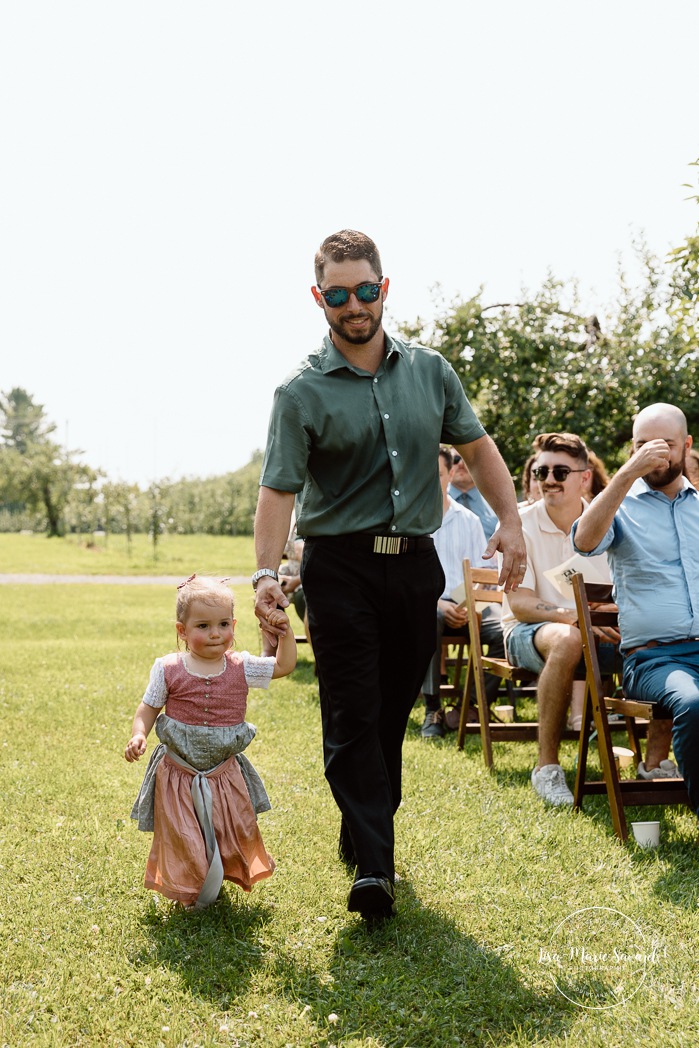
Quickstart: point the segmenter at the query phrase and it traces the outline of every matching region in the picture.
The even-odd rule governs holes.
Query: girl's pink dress
[[[152,829],[154,834],[146,869],[145,886],[187,906],[202,907],[209,904],[212,884],[217,895],[221,875],[247,891],[258,881],[271,875],[276,865],[263,844],[255,813],[271,807],[259,776],[242,752],[256,734],[254,726],[245,721],[248,685],[267,687],[272,674],[275,659],[228,651],[222,672],[203,678],[188,671],[182,652],[156,660],[143,702],[163,709],[154,726],[161,743],[152,754],[132,815],[144,830]],[[212,861],[212,851],[217,851],[221,859]],[[217,881],[214,865],[221,871]],[[208,816],[201,811],[208,806]]]

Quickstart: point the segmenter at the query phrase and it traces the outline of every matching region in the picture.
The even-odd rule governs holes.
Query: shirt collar
[[[356,370],[334,345],[329,335],[325,335],[319,353],[319,363],[321,370],[324,374],[344,368]],[[394,355],[403,356],[403,350],[399,343],[385,334],[385,350],[384,363]]]
[[[532,509],[536,508],[537,515],[539,516],[539,526],[542,532],[565,534],[560,528],[555,524],[549,515],[543,498],[533,504]],[[587,510],[588,506],[584,499],[581,499],[581,515]]]
[[[628,494],[632,496],[639,497],[645,495],[653,497],[660,496],[670,502],[675,501],[667,498],[663,493],[651,488],[645,480],[641,477],[636,480],[629,490]],[[676,498],[699,496],[699,492],[686,477],[682,476],[682,484]]]

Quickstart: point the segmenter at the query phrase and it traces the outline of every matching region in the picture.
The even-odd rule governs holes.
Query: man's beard
[[[346,342],[353,345],[363,345],[371,341],[381,326],[382,320],[383,306],[381,306],[378,316],[369,313],[365,314],[368,318],[370,322],[368,329],[363,332],[354,332],[351,327],[346,326],[342,321],[334,323],[326,311],[326,316],[331,330]]]
[[[670,464],[663,471],[657,470],[647,474],[643,478],[649,486],[654,489],[660,489],[665,487],[672,483],[678,476],[682,474],[684,464],[681,459],[678,463]]]

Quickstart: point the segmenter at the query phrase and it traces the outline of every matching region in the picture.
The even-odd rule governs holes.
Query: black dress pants
[[[358,550],[340,536],[306,539],[301,572],[308,610],[310,630],[318,674],[326,777],[343,818],[343,836],[351,839],[359,876],[379,872],[394,877],[394,840],[393,817],[400,803],[402,747],[407,722],[435,647],[434,608],[444,586],[444,574],[433,547],[395,556]]]

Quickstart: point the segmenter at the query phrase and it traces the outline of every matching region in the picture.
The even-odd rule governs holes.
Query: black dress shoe
[[[353,912],[359,912],[365,920],[380,920],[392,917],[395,913],[395,896],[393,883],[387,876],[381,873],[377,873],[357,878],[351,887],[348,899],[348,911]]]

